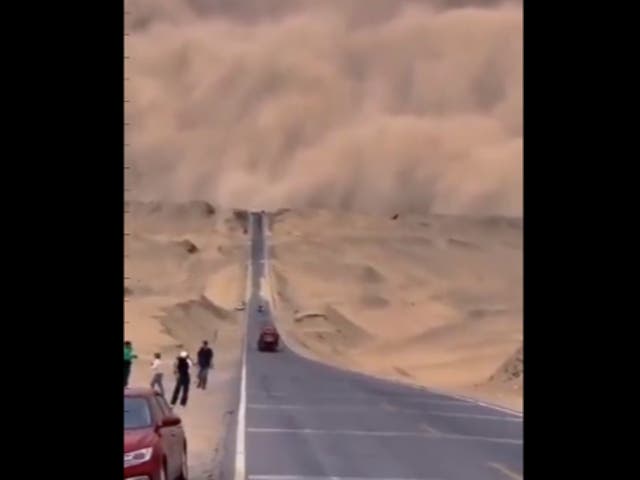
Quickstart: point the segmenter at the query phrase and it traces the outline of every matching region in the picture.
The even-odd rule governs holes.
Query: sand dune
[[[191,202],[179,204],[152,202],[133,202],[128,205],[129,211],[125,218],[125,228],[128,233],[125,242],[126,270],[129,280],[126,285],[135,297],[146,296],[200,295],[204,293],[216,272],[233,277],[234,281],[238,281],[237,273],[231,274],[226,268],[241,265],[246,255],[246,238],[243,234],[244,224],[233,211],[217,211],[206,202]]]
[[[130,213],[126,218],[127,228],[125,270],[129,278],[125,291],[125,338],[131,341],[140,357],[133,365],[132,385],[146,385],[149,381],[149,365],[154,352],[160,352],[169,365],[183,348],[194,354],[204,339],[208,340],[215,351],[215,368],[210,377],[210,389],[205,392],[193,388],[188,408],[177,411],[183,418],[188,433],[191,477],[197,480],[212,479],[217,465],[216,449],[230,418],[229,411],[234,409],[232,393],[237,384],[237,368],[240,357],[242,314],[233,309],[245,295],[247,249],[242,220],[234,211],[217,210],[205,202],[190,202],[179,204],[157,202],[143,203],[137,202],[129,205]],[[165,388],[174,388],[171,368],[168,364],[165,369]]]
[[[272,277],[281,325],[302,345],[324,360],[414,383],[469,393],[517,408],[521,405],[521,371],[507,382],[497,372],[522,344],[522,224],[519,218],[493,217],[455,217],[432,215],[400,215],[396,218],[321,211],[298,210],[279,213],[272,218]]]
[[[317,348],[327,347],[332,354],[342,354],[367,343],[372,337],[368,332],[349,320],[346,316],[333,306],[325,305],[323,313],[294,314],[292,329],[296,331],[305,344],[313,344]]]

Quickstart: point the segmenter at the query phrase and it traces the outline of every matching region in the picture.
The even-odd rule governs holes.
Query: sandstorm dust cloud
[[[130,183],[134,196],[142,199],[179,200],[204,199],[218,205],[249,208],[320,207],[384,213],[402,211],[522,216],[522,4],[518,2],[399,0],[127,0],[127,84],[127,162],[132,166]]]

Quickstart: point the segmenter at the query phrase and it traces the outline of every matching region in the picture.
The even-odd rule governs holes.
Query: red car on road
[[[188,480],[187,455],[187,445],[185,433],[179,416],[175,415],[162,395],[149,388],[125,388],[124,393],[124,480]]]
[[[271,326],[264,326],[261,331],[259,338],[258,337],[257,347],[260,352],[265,351],[278,351],[279,341],[280,337],[275,327]]]

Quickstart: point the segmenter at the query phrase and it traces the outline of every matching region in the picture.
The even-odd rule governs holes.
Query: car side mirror
[[[181,423],[181,418],[175,415],[171,415],[164,418],[160,426],[164,428],[166,427],[170,427],[179,426]]]

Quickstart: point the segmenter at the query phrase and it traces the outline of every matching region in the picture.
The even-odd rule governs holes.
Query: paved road
[[[522,478],[523,461],[522,440],[523,425],[521,416],[475,403],[338,370],[301,357],[286,348],[276,354],[256,352],[255,344],[260,326],[271,313],[260,315],[256,310],[265,263],[263,219],[258,213],[250,216],[251,254],[251,294],[248,306],[247,347],[239,426],[234,442],[241,438],[238,449],[245,453],[236,456],[238,477],[256,480],[333,479],[513,480]]]

